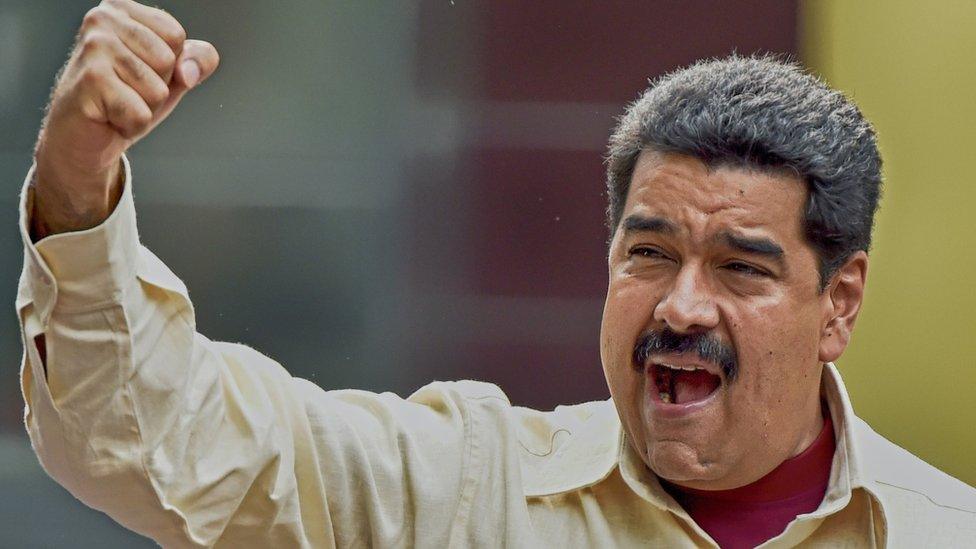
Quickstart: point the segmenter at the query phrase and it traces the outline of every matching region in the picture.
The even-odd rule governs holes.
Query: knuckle
[[[100,5],[90,9],[84,16],[82,22],[82,28],[89,28],[93,26],[97,26],[104,22],[107,19],[108,15],[105,10],[105,8]]]
[[[173,51],[169,49],[161,49],[158,55],[159,61],[162,66],[167,69],[171,69],[175,64],[177,57]]]
[[[153,52],[161,48],[157,40],[147,33],[139,32],[134,26],[130,26],[126,31],[127,34],[139,50],[145,52]]]
[[[146,109],[131,109],[131,127],[137,131],[140,131],[148,127],[152,120],[152,113]]]
[[[146,109],[142,109],[123,100],[114,101],[109,107],[109,118],[114,121],[117,126],[123,129],[130,135],[134,135],[147,127],[151,120],[151,114]]]
[[[172,16],[165,11],[159,10],[160,25],[159,26],[160,30],[159,33],[160,37],[170,45],[174,47],[181,46],[187,37],[187,33],[181,24]]]
[[[88,52],[107,46],[109,44],[110,38],[108,34],[100,31],[92,30],[84,34],[81,40],[81,50]]]
[[[175,54],[167,48],[161,48],[156,49],[144,60],[155,72],[161,76],[171,73],[174,69],[177,58]]]
[[[122,38],[128,39],[132,39],[137,43],[143,43],[142,37],[136,32],[137,24],[130,18],[120,21],[116,30],[117,34]]]
[[[160,85],[153,85],[148,87],[144,93],[144,98],[152,109],[154,109],[163,104],[168,99],[170,91],[167,87]]]
[[[171,21],[167,28],[168,41],[175,43],[182,44],[187,38],[187,33],[181,24],[174,18],[167,14],[167,18]]]
[[[107,114],[110,119],[116,121],[117,125],[126,126],[125,122],[129,121],[129,115],[130,109],[126,102],[119,100],[112,102],[107,106]]]
[[[174,28],[173,33],[171,38],[178,43],[181,44],[187,40],[187,34],[184,28],[178,23],[176,23]]]
[[[80,79],[83,84],[89,86],[99,86],[105,82],[105,76],[99,71],[93,69],[89,69],[82,72],[80,76]]]
[[[128,55],[120,55],[117,61],[120,69],[134,78],[140,80],[144,77],[143,72],[132,56]]]
[[[175,32],[166,31],[160,33],[161,38],[165,41],[167,45],[171,48],[176,51],[180,51],[182,49],[185,38],[181,35]]]

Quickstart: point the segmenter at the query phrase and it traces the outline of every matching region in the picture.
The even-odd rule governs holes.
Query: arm
[[[35,150],[36,168],[30,230],[35,240],[54,234],[91,228],[106,219],[121,195],[121,158],[123,153],[165,119],[188,91],[210,76],[217,68],[219,57],[215,48],[207,42],[187,39],[185,31],[178,21],[164,11],[144,6],[129,0],[105,0],[87,13],[68,61],[57,77]]]
[[[469,513],[478,453],[471,440],[473,410],[482,405],[466,397],[466,385],[433,385],[405,401],[394,396],[348,391],[325,392],[307,381],[292,378],[275,362],[244,346],[213,342],[196,332],[193,309],[182,283],[151,253],[139,245],[132,202],[131,173],[122,156],[125,149],[163,119],[194,80],[204,79],[217,64],[212,46],[187,40],[174,46],[166,38],[181,38],[169,16],[126,0],[106,2],[86,18],[77,47],[56,86],[21,205],[21,230],[25,246],[25,267],[16,301],[26,347],[22,375],[27,427],[36,452],[48,473],[91,507],[101,509],[126,526],[169,546],[320,546],[370,543],[376,546],[405,545],[421,540],[441,546]],[[124,32],[142,31],[143,46],[150,42],[173,49],[158,59],[128,49]],[[152,70],[140,73],[145,80],[121,77],[134,55]],[[181,72],[182,61],[189,59],[203,71],[196,79]],[[145,97],[157,77],[167,88],[166,94]]]
[[[20,223],[27,257],[18,303],[26,350],[22,375],[27,427],[36,453],[47,472],[87,505],[104,511],[120,523],[169,547],[225,545],[283,547],[371,544],[375,546],[410,545],[415,539],[448,540],[453,523],[466,521],[460,500],[479,467],[471,464],[470,416],[477,405],[469,404],[464,385],[433,385],[407,399],[358,391],[324,391],[308,381],[292,378],[280,365],[246,346],[211,341],[195,331],[193,310],[182,282],[137,241],[130,185],[125,185],[117,208],[105,222],[89,230],[56,235],[31,245],[25,216]],[[22,208],[26,214],[32,197],[28,186]],[[44,335],[45,358],[34,340]]]

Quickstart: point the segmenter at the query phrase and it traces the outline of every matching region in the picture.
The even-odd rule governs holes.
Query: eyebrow
[[[757,238],[746,237],[726,231],[719,234],[718,238],[724,240],[727,245],[735,249],[744,253],[762,256],[775,260],[782,265],[784,254],[782,247],[770,239],[761,237]]]
[[[623,226],[624,232],[649,232],[669,234],[673,234],[677,232],[676,226],[668,220],[662,217],[655,216],[649,217],[633,214],[624,219]]]
[[[785,269],[784,252],[783,248],[771,239],[763,237],[747,237],[728,231],[724,231],[715,236],[719,240],[724,241],[726,245],[743,253],[765,257],[776,262]],[[634,214],[624,219],[622,225],[625,232],[650,232],[671,235],[678,232],[677,226],[666,218],[658,216],[645,216]]]

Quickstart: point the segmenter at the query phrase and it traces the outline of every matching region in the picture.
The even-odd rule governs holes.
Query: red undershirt
[[[828,486],[835,445],[834,433],[829,414],[825,414],[823,429],[813,443],[800,454],[784,462],[764,477],[751,484],[736,489],[713,491],[699,490],[675,485],[661,479],[661,485],[689,514],[694,521],[724,549],[752,548],[780,534],[796,516],[812,512],[820,505]]]

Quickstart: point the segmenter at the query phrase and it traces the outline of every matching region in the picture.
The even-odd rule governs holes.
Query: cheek
[[[630,368],[630,356],[639,335],[652,324],[653,309],[657,302],[653,290],[645,283],[641,283],[629,278],[621,277],[611,280],[603,313],[601,329],[601,350],[605,367],[621,367],[622,357],[627,359],[626,368]]]
[[[653,308],[656,303],[653,293],[643,284],[638,284],[632,279],[618,278],[611,280],[604,309],[601,330],[601,357],[609,389],[624,421],[628,424],[638,420],[640,396],[643,390],[643,377],[633,369],[632,353],[639,335],[651,325]]]
[[[808,386],[819,381],[810,378],[819,365],[819,319],[816,307],[792,303],[775,306],[756,308],[753,313],[732,321],[732,331],[739,334],[736,347],[739,351],[740,371],[744,387],[752,398],[751,405],[759,405],[765,408],[775,408],[790,407],[788,396],[808,390]]]

